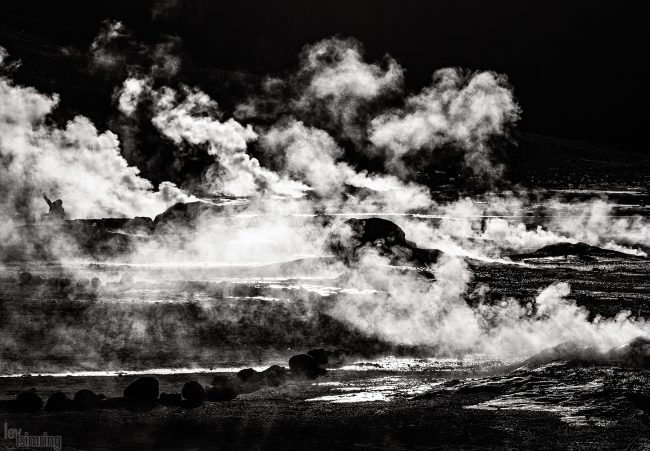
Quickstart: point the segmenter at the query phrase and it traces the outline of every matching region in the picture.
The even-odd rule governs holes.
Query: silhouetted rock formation
[[[565,342],[551,348],[544,349],[524,362],[523,366],[533,366],[540,365],[555,361],[565,361],[573,363],[589,364],[594,365],[612,365],[635,368],[650,369],[650,338],[640,336],[621,346],[602,352],[593,347],[573,342]]]
[[[124,397],[126,401],[155,403],[159,396],[159,383],[157,379],[153,377],[142,377],[129,384],[124,390]]]
[[[307,354],[300,354],[294,356],[289,359],[289,365],[292,375],[296,376],[299,378],[314,379],[326,373],[326,369],[322,368],[313,357]]]
[[[598,257],[605,258],[645,258],[616,251],[589,245],[581,242],[577,243],[562,242],[542,247],[534,252],[528,253],[511,255],[510,258],[516,260],[555,257],[563,257],[574,256],[587,261],[592,260]]]
[[[21,393],[17,395],[14,406],[16,411],[21,412],[34,412],[40,410],[43,406],[43,402],[41,398],[36,394],[34,390],[30,390]]]
[[[311,356],[316,360],[319,365],[327,365],[329,361],[329,352],[324,349],[320,348],[316,349],[314,349],[307,351],[307,354]]]
[[[260,373],[263,376],[265,384],[272,387],[282,385],[286,383],[287,376],[287,372],[286,368],[276,365],[273,365]]]
[[[441,254],[440,250],[418,248],[413,242],[406,240],[405,233],[401,228],[392,222],[381,218],[367,218],[359,219],[353,218],[344,222],[342,227],[330,234],[326,242],[327,250],[331,252],[346,264],[354,264],[360,259],[363,249],[371,248],[383,256],[389,259],[390,263],[396,265],[406,265],[425,266],[436,262]]]
[[[82,389],[75,393],[73,400],[74,405],[76,409],[83,410],[91,410],[97,408],[99,404],[100,399],[95,393],[90,390],[86,389]]]
[[[50,395],[44,407],[44,410],[49,411],[64,411],[73,409],[74,403],[69,397],[62,392],[55,392]]]
[[[213,378],[211,384],[212,386],[206,390],[206,401],[219,402],[229,401],[237,397],[240,389],[237,381],[233,377],[222,375],[218,375]]]
[[[181,392],[182,396],[187,402],[183,404],[187,407],[197,407],[203,404],[205,397],[205,391],[202,385],[196,381],[191,381],[184,384]]]
[[[264,380],[263,374],[251,368],[247,368],[242,370],[238,372],[236,376],[238,381],[241,388],[241,393],[248,393],[256,391],[260,389],[265,385]]]
[[[622,346],[610,350],[604,355],[607,359],[621,366],[650,369],[650,339],[647,337],[638,337]]]
[[[221,215],[235,212],[239,209],[235,206],[229,205],[217,205],[209,202],[199,201],[186,203],[180,202],[170,207],[164,212],[156,216],[153,222],[155,228],[159,231],[166,227],[193,226],[200,217],[205,216]]]

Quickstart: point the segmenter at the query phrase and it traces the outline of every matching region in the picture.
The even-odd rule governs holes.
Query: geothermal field
[[[607,147],[523,132],[517,126],[525,112],[505,74],[445,67],[434,71],[429,84],[416,91],[405,85],[406,69],[389,55],[373,61],[358,40],[338,36],[305,43],[291,71],[262,77],[190,66],[180,40],[167,34],[143,39],[124,22],[109,18],[95,25],[96,32],[81,51],[59,45],[33,22],[1,22],[0,30],[0,423],[4,423],[2,449],[16,449],[650,449],[650,158],[640,153],[618,153]],[[38,64],[50,64],[51,74],[39,72]]]

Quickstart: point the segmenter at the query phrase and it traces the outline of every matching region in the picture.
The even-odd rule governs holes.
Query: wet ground
[[[383,371],[379,369],[333,371],[316,382],[290,383],[282,387],[264,389],[225,403],[209,403],[192,410],[159,406],[147,413],[96,409],[91,412],[42,412],[27,414],[0,414],[0,420],[33,434],[61,435],[64,446],[70,449],[249,449],[253,448],[276,449],[503,449],[646,449],[650,444],[647,407],[647,373],[613,368],[559,368],[553,365],[501,376],[480,376],[459,366],[451,365],[443,370],[423,371]],[[124,376],[105,378],[20,378],[3,381],[4,390],[14,392],[31,385],[37,385],[45,390],[62,389],[69,392],[81,386],[116,392],[131,379]],[[186,379],[209,380],[209,374],[159,376],[163,389],[177,387]]]

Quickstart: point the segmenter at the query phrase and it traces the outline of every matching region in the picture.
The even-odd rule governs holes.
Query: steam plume
[[[0,77],[0,101],[4,105],[0,114],[0,155],[2,162],[0,169],[0,188],[4,194],[3,203],[7,206],[18,206],[30,218],[43,211],[43,206],[32,204],[44,191],[64,200],[67,211],[71,217],[132,216],[155,215],[173,203],[190,198],[171,183],[162,183],[156,192],[149,181],[139,176],[139,169],[129,166],[121,155],[117,136],[109,131],[100,133],[86,117],[77,116],[63,128],[56,127],[48,121],[48,117],[58,103],[58,96],[41,94],[32,88],[17,86],[5,77]]]

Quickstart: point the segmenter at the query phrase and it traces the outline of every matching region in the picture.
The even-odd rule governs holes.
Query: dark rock
[[[537,365],[544,364],[555,361],[564,361],[576,363],[597,363],[603,361],[603,354],[595,348],[574,342],[564,342],[553,347],[547,348],[532,356],[523,362],[523,366],[533,367]]]
[[[562,242],[543,247],[531,253],[511,255],[510,258],[516,260],[555,257],[565,257],[572,256],[588,262],[595,261],[597,257],[608,258],[631,259],[645,259],[645,257],[627,254],[586,244],[581,242],[575,243]]]
[[[289,366],[293,376],[301,378],[314,379],[321,375],[325,374],[326,370],[320,366],[316,360],[311,356],[307,354],[300,354],[294,356],[289,359]]]
[[[72,280],[68,278],[59,278],[57,279],[53,279],[52,281],[52,285],[56,288],[60,290],[65,290],[71,287],[72,285]]]
[[[171,393],[169,394],[164,392],[160,394],[159,402],[163,405],[168,406],[180,406],[182,401],[182,397],[180,393]]]
[[[344,222],[342,226],[330,233],[326,241],[326,249],[346,264],[353,264],[359,261],[362,249],[371,248],[387,258],[393,265],[407,265],[424,266],[436,262],[441,254],[440,250],[430,249],[420,249],[413,242],[406,240],[404,231],[398,226],[392,222],[381,218],[367,218],[359,219],[353,218]]]
[[[21,272],[18,277],[19,284],[23,286],[29,285],[32,282],[33,278],[32,274],[28,272]]]
[[[650,369],[650,339],[641,336],[634,339],[625,345],[612,349],[605,353],[605,358],[622,366],[639,368]]]
[[[90,284],[91,289],[96,290],[100,287],[102,283],[100,279],[96,277],[95,277],[91,279]]]
[[[198,218],[205,216],[223,215],[225,213],[238,211],[237,210],[242,207],[232,206],[216,205],[210,202],[198,201],[197,202],[177,203],[170,207],[164,212],[155,217],[153,223],[155,230],[159,231],[168,227],[188,226],[190,227],[194,225]]]
[[[192,404],[201,405],[205,399],[205,391],[202,385],[195,381],[191,381],[184,384],[181,394],[183,398],[189,402],[185,404]]]
[[[87,389],[83,389],[76,392],[73,398],[74,407],[81,410],[91,410],[97,408],[99,404],[100,399],[95,393]]]
[[[239,384],[236,379],[229,376],[221,375],[216,375],[212,381],[211,386],[206,391],[206,401],[219,402],[229,401],[235,398],[239,394],[241,389]]]
[[[40,410],[43,406],[43,402],[40,397],[36,394],[34,389],[23,392],[17,395],[16,400],[15,407],[16,411],[23,412],[34,412]]]
[[[44,410],[49,411],[63,411],[70,410],[74,408],[74,402],[63,393],[61,392],[55,392],[50,395],[44,407]]]
[[[356,239],[363,243],[367,243],[379,241],[388,244],[406,244],[405,232],[399,226],[388,220],[380,218],[367,218],[359,219],[353,218],[345,221],[351,228]]]
[[[90,284],[90,280],[86,278],[80,278],[76,280],[75,287],[77,289],[83,289],[87,288]]]
[[[287,375],[287,369],[283,367],[276,365],[273,365],[260,373],[263,376],[265,384],[273,387],[282,385],[286,383]]]
[[[241,392],[246,393],[253,392],[259,390],[265,386],[264,376],[259,372],[251,368],[247,368],[242,370],[237,373],[236,377],[239,383],[241,388]]]
[[[124,391],[124,398],[133,401],[140,401],[154,403],[157,401],[159,394],[159,383],[157,379],[153,377],[141,377],[136,380],[127,386]]]
[[[311,356],[316,360],[319,365],[327,365],[329,361],[329,352],[321,348],[317,348],[319,349],[314,349],[307,351],[307,354]]]

